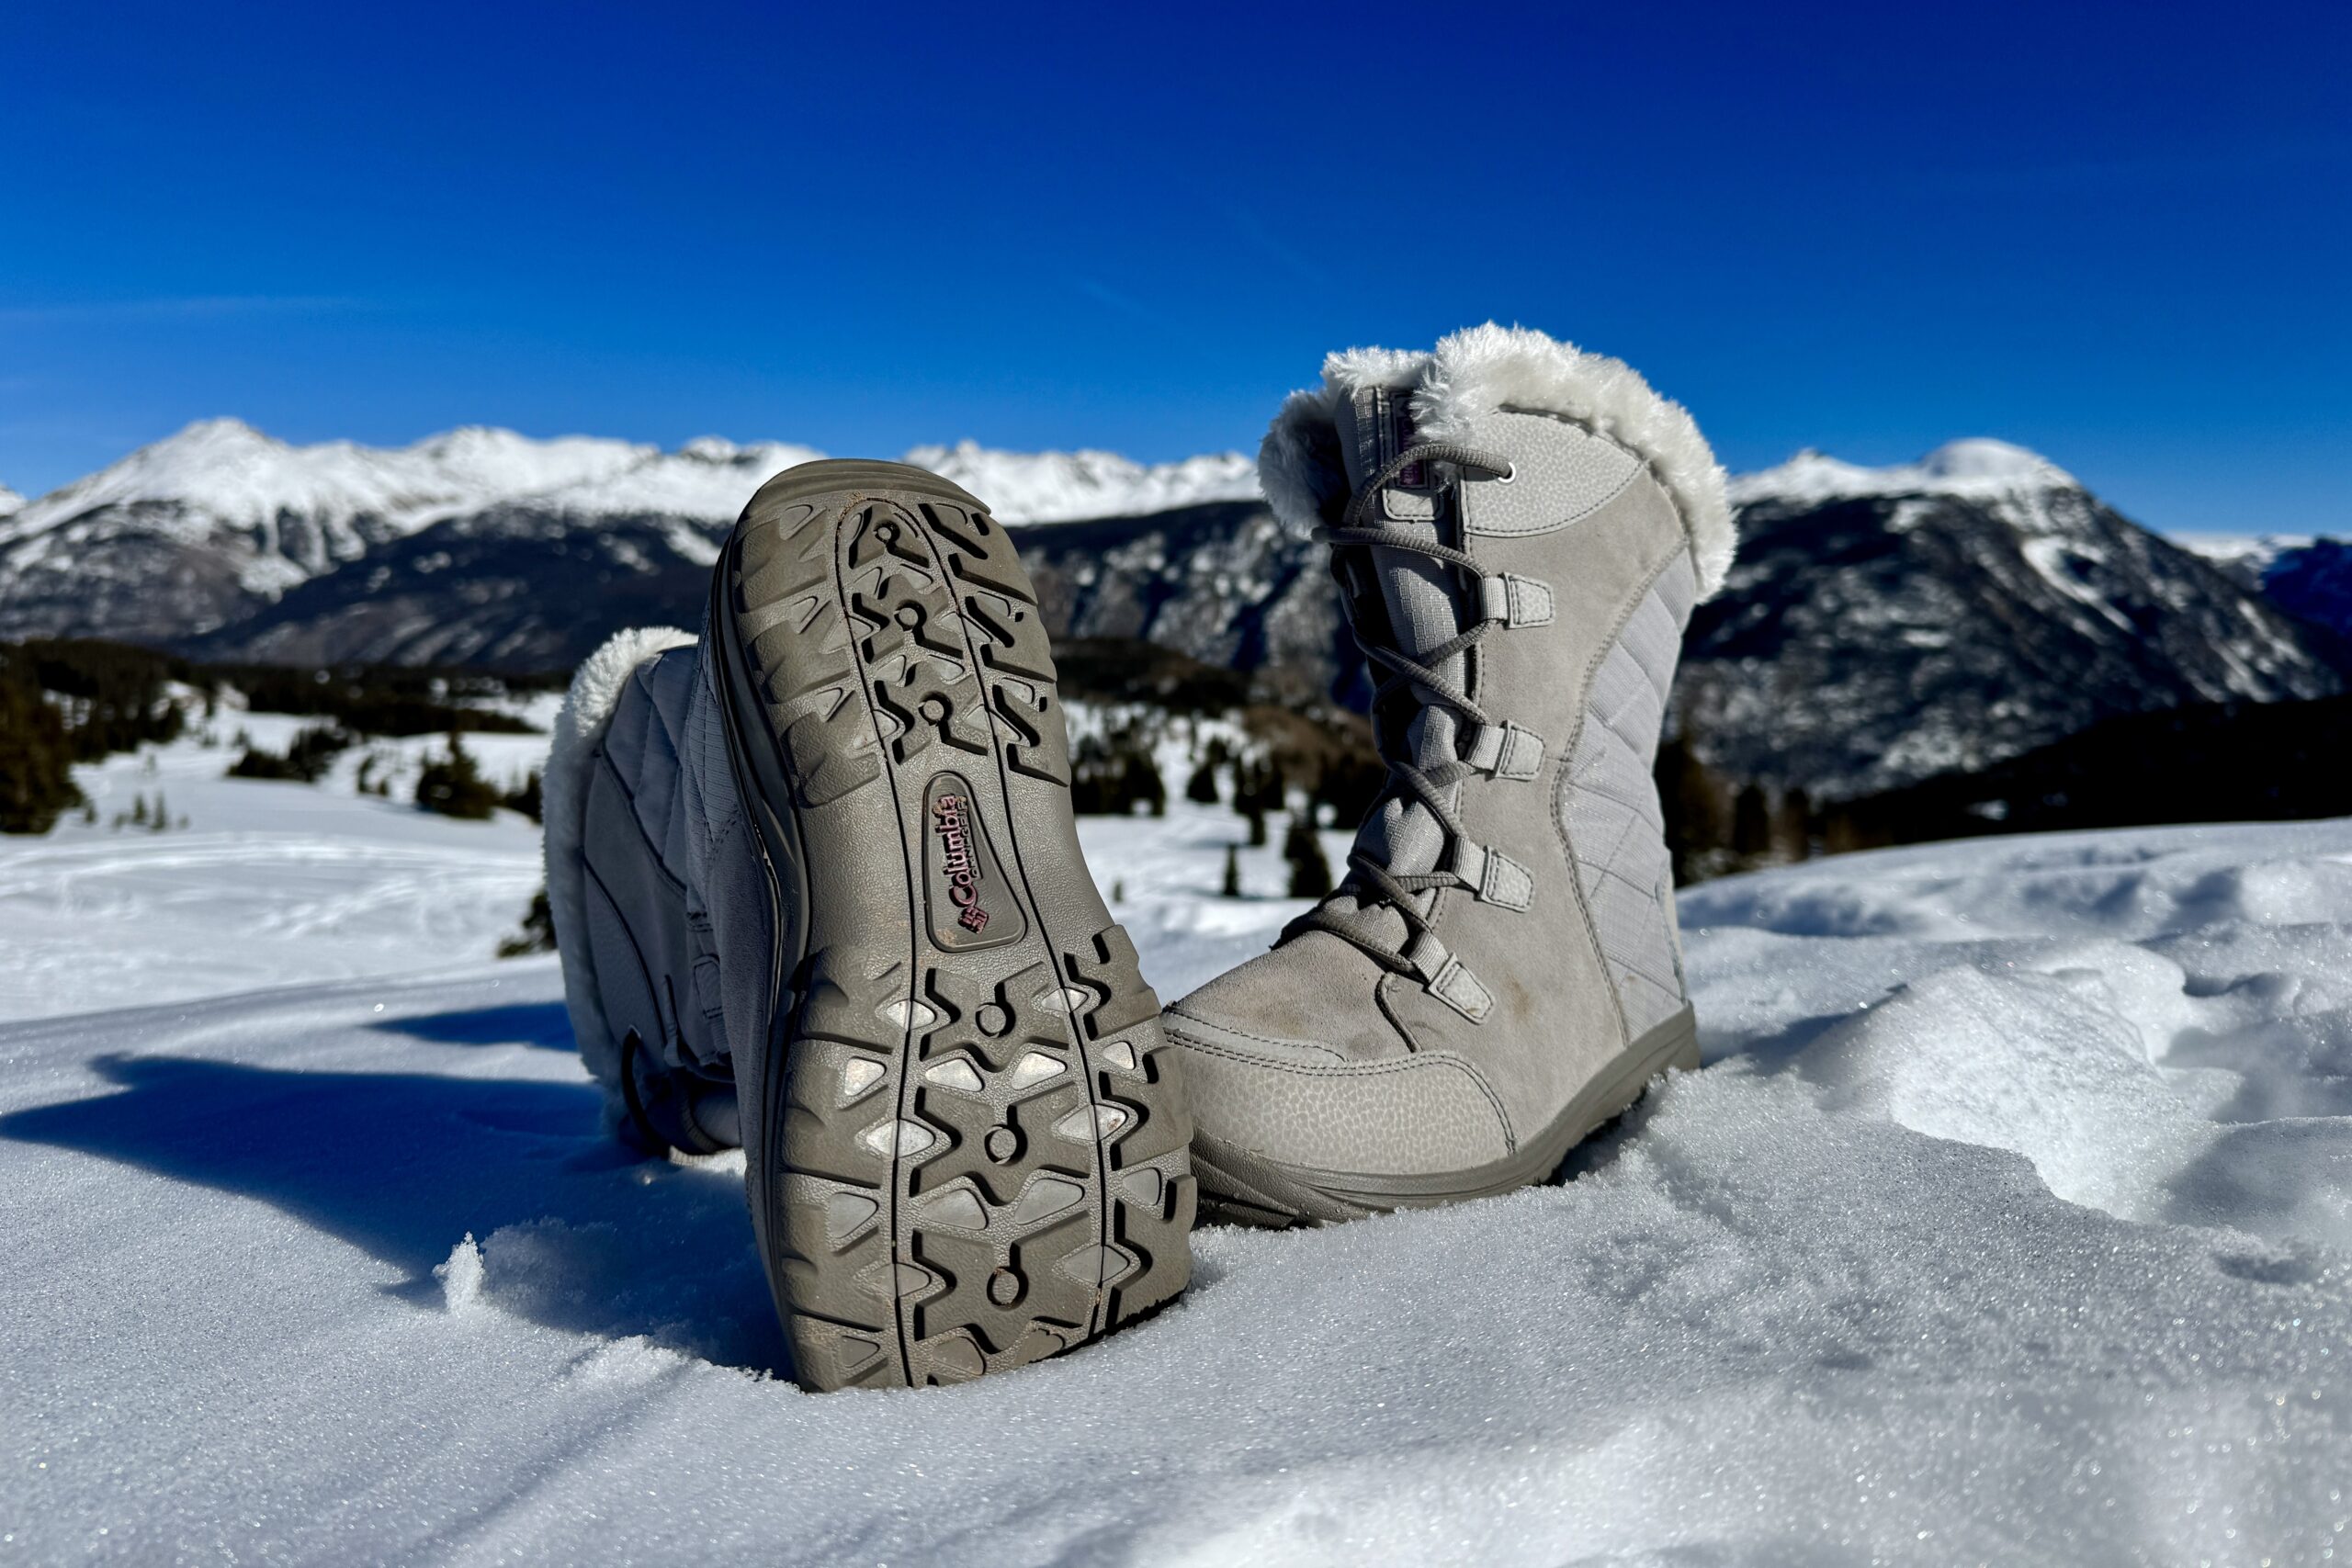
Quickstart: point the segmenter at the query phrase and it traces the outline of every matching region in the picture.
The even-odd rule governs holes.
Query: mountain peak
[[[985,500],[999,520],[1011,524],[1069,522],[1111,516],[1141,514],[1212,502],[1258,501],[1260,494],[1255,460],[1232,451],[1148,465],[1114,453],[1095,449],[1021,453],[988,448],[967,438],[950,446],[922,446],[910,450],[902,460],[936,473]]]
[[[1732,478],[1729,488],[1736,505],[1771,500],[1815,504],[1840,498],[1913,493],[1980,497],[2082,487],[2072,475],[2030,449],[1992,437],[1969,437],[1948,442],[1912,463],[1876,468],[1852,464],[1807,447],[1775,468]]]
[[[1929,478],[1950,481],[2030,485],[2039,488],[2079,488],[2074,478],[2043,457],[2026,448],[1996,438],[1973,436],[1946,443],[1920,459],[1916,468]]]

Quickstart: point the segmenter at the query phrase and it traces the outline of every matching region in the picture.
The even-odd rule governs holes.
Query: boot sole
[[[1511,1156],[1467,1170],[1418,1178],[1330,1172],[1270,1160],[1202,1133],[1193,1145],[1203,1221],[1278,1228],[1337,1223],[1406,1207],[1429,1207],[1493,1196],[1550,1179],[1572,1148],[1634,1104],[1655,1080],[1669,1070],[1696,1071],[1701,1065],[1694,1012],[1687,1006],[1623,1051],[1540,1134]]]
[[[787,470],[752,498],[714,570],[712,616],[730,753],[784,908],[803,911],[800,931],[781,933],[748,1187],[761,1248],[801,1382],[817,1390],[957,1382],[1070,1349],[1157,1307],[1185,1287],[1195,1198],[1179,1055],[1165,1049],[1157,1000],[1084,866],[1070,810],[1066,732],[1036,598],[1008,536],[973,496],[923,470],[885,462],[820,462]]]

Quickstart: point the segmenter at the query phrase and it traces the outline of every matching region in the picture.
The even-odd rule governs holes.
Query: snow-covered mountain
[[[1911,464],[1875,468],[1853,465],[1808,447],[1776,468],[1732,478],[1728,490],[1735,506],[1761,502],[1821,504],[1851,498],[1924,493],[1994,501],[2012,494],[2082,488],[2075,478],[2039,454],[1996,439],[1978,437],[1950,442]]]
[[[2287,612],[2352,641],[2352,540],[2327,536],[2272,535],[2268,536],[2197,536],[2181,541]]]
[[[1865,469],[1810,452],[1734,483],[1743,542],[1724,592],[1693,618],[1678,698],[1678,716],[1702,758],[1729,775],[1845,798],[1989,763],[2065,737],[2105,716],[2186,704],[2315,697],[2344,690],[2341,649],[2217,565],[2122,518],[2046,458],[1998,441],[1971,440],[1947,446],[1911,465]]]
[[[131,530],[196,540],[241,534],[253,553],[256,588],[282,582],[288,571],[312,573],[360,554],[371,542],[504,497],[609,478],[659,456],[655,447],[576,436],[539,442],[502,430],[468,426],[395,450],[341,441],[293,447],[232,418],[201,421],[81,480],[22,505],[0,533],[8,545],[48,534],[75,544],[104,537],[104,519],[137,520]]]
[[[723,533],[761,482],[780,469],[821,455],[808,446],[697,439],[671,453],[649,445],[581,436],[539,441],[507,431],[469,426],[397,449],[341,442],[294,447],[230,418],[200,422],[89,477],[0,513],[0,637],[74,632],[175,642],[240,625],[292,591],[448,520],[498,513],[537,535],[551,525],[590,533],[615,519],[655,520],[685,558],[709,559],[709,536]],[[1256,495],[1253,465],[1236,453],[1147,467],[1103,452],[1015,454],[965,445],[919,448],[910,459],[982,488],[1006,522],[1055,522]]]
[[[967,440],[953,446],[920,446],[907,453],[903,460],[942,475],[987,501],[994,513],[1008,523],[1053,523],[1149,513],[1206,502],[1260,500],[1255,459],[1231,451],[1148,467],[1114,453],[1091,450],[1026,454],[992,450]]]
[[[652,446],[577,437],[537,442],[501,430],[466,427],[399,449],[370,448],[348,442],[291,446],[233,419],[201,421],[81,480],[28,502],[0,524],[0,630],[9,635],[74,632],[172,642],[236,621],[295,585],[356,560],[384,543],[507,496],[611,479],[660,456]]]
[[[21,509],[25,503],[25,498],[19,493],[5,484],[0,484],[0,522],[4,522]]]
[[[1996,440],[1953,442],[1911,464],[1867,468],[1812,452],[1733,482],[1745,541],[1726,590],[1694,623],[1676,714],[1699,756],[1730,778],[1847,798],[2022,754],[2111,716],[2193,703],[2320,696],[2344,689],[2345,640],[2286,613],[2281,563],[2297,562],[2322,593],[2329,558],[2284,546],[2256,564],[2211,561],[2122,519],[2046,457]],[[159,642],[224,659],[470,662],[548,669],[577,660],[618,625],[696,621],[710,562],[741,503],[768,474],[815,455],[806,447],[696,440],[675,451],[586,438],[541,443],[497,431],[460,431],[393,452],[341,444],[292,448],[231,421],[201,424],[0,520],[0,637],[77,631]],[[1359,660],[1340,626],[1321,549],[1281,529],[1256,496],[1250,464],[1234,455],[1149,467],[1102,453],[1012,455],[966,445],[908,454],[974,490],[1015,525],[1056,634],[1146,638],[1215,663],[1274,673],[1293,692],[1348,691]]]

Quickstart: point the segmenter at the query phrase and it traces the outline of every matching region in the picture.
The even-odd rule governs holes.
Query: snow
[[[220,746],[186,741],[74,769],[98,820],[69,817],[45,838],[0,840],[0,1017],[21,1019],[185,998],[305,980],[404,972],[479,961],[515,929],[541,878],[537,826],[505,811],[490,822],[465,822],[421,812],[410,805],[420,760],[447,747],[437,736],[373,743],[344,753],[322,785],[226,778],[239,731],[277,752],[309,719],[225,711],[209,727]],[[464,743],[492,781],[512,784],[543,762],[548,737],[469,734]],[[159,833],[112,822],[160,795],[175,826]],[[355,788],[358,768],[369,753],[391,782],[390,798],[361,798]]]
[[[18,492],[5,484],[0,484],[0,520],[5,520],[21,509],[25,502],[25,498]]]
[[[616,474],[594,477],[532,495],[534,505],[590,515],[664,514],[702,521],[720,529],[732,525],[752,495],[767,479],[787,468],[824,456],[813,448],[774,442],[741,446],[716,437],[703,437],[688,443],[674,454],[657,454]]]
[[[1145,466],[1115,454],[1094,450],[1023,454],[987,449],[967,439],[953,446],[917,446],[902,459],[947,478],[987,502],[994,514],[1009,524],[1048,523],[1148,513],[1209,502],[1260,502],[1261,498],[1255,459],[1235,452],[1196,457],[1180,461]]]
[[[1917,494],[1996,498],[2081,487],[2073,476],[2036,453],[1997,439],[1979,437],[1950,441],[1911,464],[1877,468],[1861,467],[1806,448],[1778,467],[1731,478],[1728,490],[1735,506],[1773,501],[1815,505],[1842,498]]]
[[[2166,536],[2177,545],[2218,564],[2243,569],[2248,576],[2256,580],[2276,560],[2289,552],[2312,547],[2321,536],[2268,534],[2254,535],[2199,532],[2178,532]]]
[[[225,755],[187,741],[94,771],[111,791],[165,786],[190,829],[0,841],[0,930],[69,978],[76,951],[104,982],[1,983],[0,1230],[0,1559],[1422,1563],[2327,1562],[2352,1550],[2352,821],[1991,840],[1843,858],[1700,886],[1680,899],[1707,1062],[1573,1158],[1566,1185],[1297,1235],[1204,1229],[1192,1292],[1152,1320],[1073,1356],[963,1389],[812,1397],[791,1387],[741,1203],[741,1160],[636,1162],[606,1137],[570,1044],[552,961],[485,958],[536,881],[526,823],[447,824],[349,791],[218,781]],[[1085,820],[1081,837],[1157,987],[1170,996],[1264,945],[1297,903],[1212,896],[1238,818],[1175,798],[1165,819]],[[267,923],[275,877],[313,908],[349,878],[334,918]],[[73,852],[110,857],[71,894],[37,867]],[[1263,894],[1280,875],[1273,850],[1244,852],[1245,885]],[[334,843],[348,869],[320,871],[299,846]]]

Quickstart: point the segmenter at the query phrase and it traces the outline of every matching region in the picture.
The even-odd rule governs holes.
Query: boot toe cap
[[[1353,1058],[1330,1045],[1256,1032],[1244,1020],[1220,1019],[1181,1003],[1163,1018],[1169,1036],[1182,1053],[1197,1135],[1205,1141],[1277,1165],[1306,1179],[1439,1176],[1501,1160],[1511,1151],[1508,1122],[1493,1093],[1472,1064],[1449,1053],[1408,1053],[1371,1059]]]

